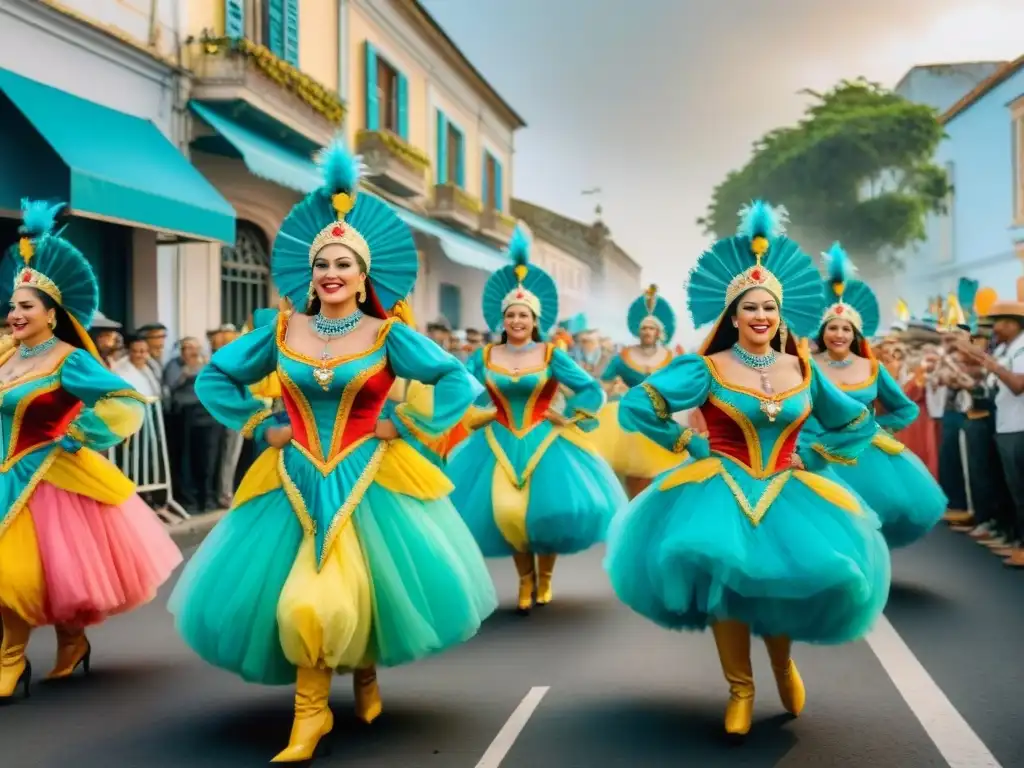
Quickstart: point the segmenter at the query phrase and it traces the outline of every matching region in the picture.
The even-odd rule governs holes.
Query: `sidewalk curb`
[[[217,511],[196,515],[189,519],[168,528],[172,540],[183,550],[197,546],[201,543],[216,524],[227,514],[228,510],[223,509]]]

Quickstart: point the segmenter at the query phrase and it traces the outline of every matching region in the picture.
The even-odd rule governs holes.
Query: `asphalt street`
[[[1024,573],[1010,571],[980,547],[942,527],[916,546],[896,552],[888,622],[922,666],[896,654],[886,637],[836,648],[797,646],[795,656],[808,688],[808,704],[801,718],[793,719],[782,711],[763,649],[755,646],[755,671],[759,684],[753,731],[741,745],[728,742],[722,734],[722,715],[727,693],[710,635],[667,633],[634,616],[614,599],[600,566],[600,550],[560,561],[556,574],[556,602],[526,618],[513,614],[514,572],[510,562],[491,563],[504,605],[474,640],[441,656],[413,666],[380,672],[385,714],[370,727],[352,717],[349,679],[338,678],[331,698],[337,725],[328,740],[333,752],[315,765],[360,768],[659,768],[667,766],[781,766],[787,768],[926,768],[932,766],[1017,768],[1024,765],[1024,731],[1021,714]],[[34,683],[31,698],[0,709],[0,765],[4,768],[249,768],[264,764],[286,744],[293,710],[291,689],[250,686],[197,660],[178,639],[165,608],[166,590],[154,604],[92,631],[93,675],[58,684]],[[34,635],[29,654],[40,675],[50,668],[55,647],[51,629]],[[547,689],[521,731],[498,735],[533,688]],[[505,759],[480,762],[496,738]]]

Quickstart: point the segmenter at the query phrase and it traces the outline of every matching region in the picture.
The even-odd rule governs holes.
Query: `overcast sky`
[[[682,281],[707,241],[694,222],[704,212],[712,187],[731,169],[744,164],[752,142],[770,128],[795,121],[804,106],[800,88],[826,88],[841,78],[863,75],[891,86],[913,65],[956,61],[1012,59],[1024,53],[1024,0],[861,0],[855,3],[788,0],[420,0],[495,87],[524,117],[529,125],[516,136],[514,194],[581,220],[592,220],[594,200],[580,196],[583,189],[601,186],[606,220],[616,240],[645,267],[644,280],[657,282],[679,311],[683,309]]]

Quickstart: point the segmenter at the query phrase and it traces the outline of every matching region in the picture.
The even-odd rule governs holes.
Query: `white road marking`
[[[498,768],[502,763],[543,698],[549,692],[549,687],[534,687],[526,695],[498,733],[481,759],[477,764],[475,768]]]
[[[951,768],[1001,768],[1001,765],[928,673],[888,620],[883,615],[867,638],[867,642],[908,706]]]

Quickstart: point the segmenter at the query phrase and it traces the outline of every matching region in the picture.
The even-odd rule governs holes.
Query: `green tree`
[[[773,130],[754,143],[752,159],[740,170],[731,172],[715,189],[706,215],[698,220],[707,234],[722,238],[735,232],[739,207],[757,197],[786,206],[793,220],[793,233],[811,253],[824,249],[834,240],[840,240],[851,253],[875,254],[883,250],[890,253],[924,238],[927,213],[944,212],[950,189],[946,171],[931,161],[945,133],[934,108],[910,102],[875,83],[862,79],[843,81],[826,93],[803,91],[813,99],[797,125]]]

